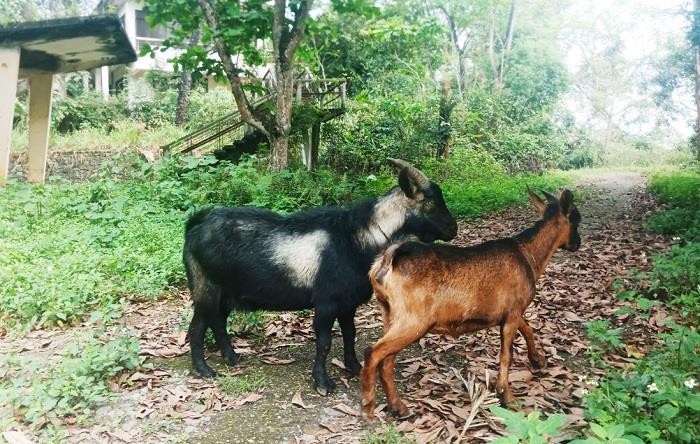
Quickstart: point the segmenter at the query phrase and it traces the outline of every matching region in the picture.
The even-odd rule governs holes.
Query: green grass
[[[185,130],[175,125],[166,124],[160,127],[146,130],[142,123],[129,119],[125,119],[116,122],[114,127],[110,129],[98,128],[85,128],[64,134],[54,132],[50,133],[49,144],[51,152],[72,151],[101,151],[118,152],[129,151],[134,152],[141,150],[159,151],[161,146],[177,139],[185,134]],[[28,144],[28,134],[26,128],[15,128],[11,135],[11,142],[12,152],[26,152]]]
[[[264,387],[266,380],[265,375],[261,372],[256,372],[256,373],[234,376],[224,376],[216,379],[216,381],[222,391],[229,396],[239,396],[246,393],[252,392]]]

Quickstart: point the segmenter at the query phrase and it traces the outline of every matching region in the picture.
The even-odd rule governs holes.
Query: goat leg
[[[411,412],[409,410],[400,398],[394,378],[394,374],[396,354],[392,354],[383,359],[380,365],[379,376],[382,387],[386,395],[388,405],[392,415],[400,419],[404,419],[410,416]]]
[[[228,311],[224,311],[218,313],[212,320],[211,328],[215,337],[216,342],[221,352],[222,357],[227,364],[232,366],[237,364],[240,360],[240,355],[236,353],[231,344],[226,325],[228,315]]]
[[[316,354],[312,374],[316,391],[322,396],[326,396],[334,390],[336,385],[328,376],[326,366],[327,357],[330,351],[331,345],[331,331],[335,316],[325,311],[319,311],[317,308],[314,318],[313,324],[316,337]]]
[[[376,400],[376,390],[377,368],[387,357],[392,356],[412,343],[417,339],[422,337],[427,331],[427,327],[420,325],[400,325],[392,322],[392,327],[385,334],[373,347],[365,352],[365,362],[361,374],[362,414],[368,419],[373,419]],[[382,373],[383,385],[389,382],[389,389],[393,384],[393,391],[387,393],[388,400],[393,401],[392,410],[397,409],[399,413],[408,414],[407,409],[401,409],[401,402],[395,387],[393,377],[393,365],[390,366],[392,373]],[[391,395],[395,395],[393,400]]]
[[[210,378],[216,376],[216,372],[206,364],[204,356],[204,339],[206,330],[208,326],[207,320],[207,316],[203,313],[203,309],[199,305],[195,304],[193,317],[189,329],[190,342],[192,359],[192,365],[196,373],[205,378]]]
[[[516,400],[511,391],[508,380],[508,375],[512,354],[512,344],[519,327],[519,319],[508,319],[501,327],[501,339],[500,366],[496,386],[496,390],[501,399],[501,403],[505,406],[510,406],[514,404]]]
[[[356,329],[354,322],[355,310],[353,310],[348,313],[344,313],[339,316],[338,320],[341,330],[343,339],[344,351],[344,364],[346,369],[354,376],[359,375],[362,367],[357,358],[355,351]]]
[[[525,338],[528,350],[528,358],[533,368],[537,369],[544,368],[546,364],[546,357],[538,347],[534,335],[534,331],[524,318],[521,317],[520,320],[518,329]]]

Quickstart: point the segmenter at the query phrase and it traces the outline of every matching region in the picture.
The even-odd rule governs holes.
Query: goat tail
[[[203,222],[205,218],[209,213],[212,209],[206,209],[200,210],[191,215],[188,219],[186,223],[185,231],[186,233],[196,226]]]
[[[370,281],[379,285],[383,284],[384,279],[390,270],[392,265],[393,260],[397,250],[403,243],[395,243],[390,246],[381,254],[377,257],[369,272]]]

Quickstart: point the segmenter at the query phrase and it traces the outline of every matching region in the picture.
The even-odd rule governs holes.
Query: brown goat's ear
[[[424,195],[421,191],[422,187],[418,184],[414,177],[411,173],[411,171],[408,167],[402,169],[399,174],[399,185],[402,190],[408,198],[415,199],[413,200],[420,201],[424,199]]]
[[[573,201],[574,197],[572,192],[568,189],[564,189],[561,194],[559,201],[562,214],[568,216],[571,212],[573,208]]]
[[[540,215],[541,216],[543,215],[547,205],[545,203],[541,198],[534,193],[533,193],[531,189],[527,185],[527,191],[531,202]]]

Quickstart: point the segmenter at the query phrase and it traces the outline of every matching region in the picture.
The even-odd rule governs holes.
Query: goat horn
[[[556,203],[558,202],[557,198],[547,192],[543,190],[540,190],[550,204],[552,203]]]
[[[387,158],[387,160],[395,166],[399,171],[405,168],[409,169],[407,170],[408,174],[415,183],[419,188],[423,189],[427,188],[430,184],[430,179],[421,171],[413,166],[409,163],[401,159]]]

